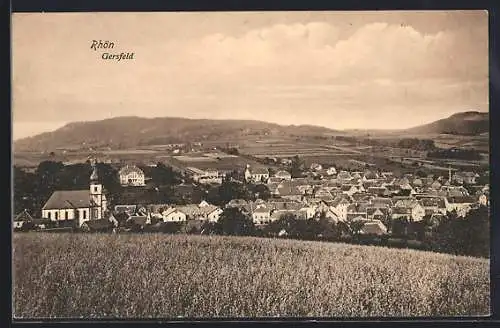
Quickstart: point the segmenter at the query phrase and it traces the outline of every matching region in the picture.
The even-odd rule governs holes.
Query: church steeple
[[[93,170],[92,175],[91,173],[90,180],[91,184],[93,183],[97,183],[98,181],[98,176],[96,162],[95,160],[92,160],[91,163]]]

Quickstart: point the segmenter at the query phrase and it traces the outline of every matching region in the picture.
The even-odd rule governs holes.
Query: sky
[[[486,11],[393,11],[389,12],[245,12],[67,13],[14,13],[12,17],[12,79],[13,139],[17,139],[56,129],[69,122],[98,120],[120,116],[209,118],[218,119],[253,119],[284,124],[306,124],[323,126],[335,129],[394,129],[412,127],[449,116],[454,113],[469,110],[488,111],[488,15]],[[101,55],[105,54],[134,53],[132,60],[104,60]],[[113,41],[114,49],[91,49],[92,40]]]

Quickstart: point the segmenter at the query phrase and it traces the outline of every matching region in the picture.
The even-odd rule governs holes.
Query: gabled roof
[[[349,199],[346,197],[342,195],[340,195],[336,197],[335,198],[330,204],[330,206],[336,207],[342,204],[343,204],[347,205],[351,203]]]
[[[284,170],[279,170],[281,171],[276,172],[275,177],[289,177],[292,175],[289,172]]]
[[[394,207],[392,210],[392,214],[400,214],[411,215],[411,208],[405,207]]]
[[[127,222],[130,222],[135,224],[140,225],[142,226],[146,224],[148,218],[146,217],[148,216],[130,216],[127,220]]]
[[[345,171],[342,171],[337,174],[337,179],[341,179],[343,180],[347,179],[351,179],[351,174],[349,172]]]
[[[381,221],[377,220],[372,220],[374,221],[365,222],[363,226],[360,231],[363,234],[375,234],[379,235],[387,233],[387,229],[383,223]]]
[[[275,210],[297,210],[301,209],[304,205],[300,203],[296,202],[273,202],[268,204],[269,207]]]
[[[278,211],[274,211],[271,215],[272,218],[276,219],[280,219],[282,215],[290,214],[294,215],[297,218],[305,218],[307,214],[303,211],[297,210],[276,210]]]
[[[270,177],[268,181],[267,182],[268,185],[274,183],[280,184],[279,183],[284,179],[281,177]]]
[[[147,210],[151,213],[159,213],[163,211],[165,209],[169,208],[169,205],[167,204],[152,204],[147,206]]]
[[[369,193],[377,194],[381,194],[388,193],[388,189],[385,187],[369,187],[367,191]]]
[[[346,191],[350,191],[353,187],[356,188],[354,185],[342,185],[340,189],[345,192]]]
[[[419,205],[419,202],[415,199],[401,199],[397,201],[396,200],[395,207],[396,207],[413,208],[418,205]]]
[[[184,213],[189,216],[203,216],[208,215],[215,211],[215,210],[219,209],[217,206],[209,204],[210,205],[203,206],[199,206],[195,204],[190,204],[188,205],[176,206],[176,207],[179,211]]]
[[[347,213],[347,220],[351,221],[353,220],[357,220],[361,219],[362,220],[366,220],[366,213],[363,213],[353,212],[351,213]]]
[[[447,207],[445,205],[444,199],[440,197],[423,197],[425,198],[421,198],[420,201],[421,205],[425,207],[434,207],[443,208]]]
[[[119,175],[127,175],[133,173],[144,176],[144,172],[141,169],[134,165],[127,165],[123,167],[122,167],[119,172]]]
[[[163,216],[167,216],[174,213],[179,212],[180,212],[179,210],[174,207],[170,207],[166,209],[165,209],[162,213]]]
[[[251,174],[269,174],[269,172],[267,168],[261,167],[256,167],[254,168],[250,168],[249,170]]]
[[[370,202],[374,207],[389,207],[393,205],[393,203],[392,199],[388,198],[376,197],[374,198],[372,198]]]
[[[248,202],[246,200],[242,199],[232,199],[232,200],[228,202],[227,206],[230,207],[244,206],[248,204]]]
[[[260,207],[258,207],[252,212],[257,213],[269,213],[270,211],[270,209],[268,207],[264,206]]]
[[[128,212],[132,213],[136,211],[137,206],[135,205],[116,205],[114,208],[115,212],[119,213]]]
[[[390,210],[386,207],[382,208],[374,207],[369,207],[366,209],[367,215],[388,215],[389,211]]]
[[[295,186],[292,186],[288,187],[278,187],[277,190],[279,194],[279,195],[284,196],[298,195],[302,195],[302,192]]]
[[[448,197],[447,199],[449,203],[464,204],[470,204],[475,203],[475,199],[473,197],[469,196],[462,196],[458,197]]]
[[[14,219],[14,221],[32,221],[33,219],[33,217],[28,213],[26,209],[25,209],[17,215],[16,216]]]
[[[369,171],[364,174],[364,178],[367,179],[371,180],[376,179],[378,178],[378,174],[377,174],[374,172]]]
[[[89,190],[73,190],[69,191],[55,191],[46,203],[43,208],[44,210],[61,209],[65,209],[88,208],[91,204],[90,199],[90,195]]]

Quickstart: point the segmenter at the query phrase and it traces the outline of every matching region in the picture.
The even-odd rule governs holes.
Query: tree
[[[175,172],[171,166],[167,166],[161,162],[158,162],[156,166],[152,169],[151,176],[153,183],[158,186],[171,185],[179,184],[182,180],[179,173]]]
[[[13,178],[13,187],[14,215],[26,209],[33,214],[35,208],[35,204],[36,194],[34,194],[35,186],[35,175],[31,173],[28,173],[17,167],[14,167]]]
[[[470,211],[465,218],[460,218],[455,211],[449,213],[439,225],[431,242],[431,246],[433,250],[443,252],[459,255],[475,256],[484,257],[489,257],[489,249],[490,245],[489,236],[489,211],[488,207],[480,207]]]
[[[266,185],[262,184],[259,184],[255,185],[248,185],[251,193],[256,196],[255,197],[255,198],[259,198],[264,200],[268,200],[271,196],[271,193],[269,189]]]
[[[360,234],[362,227],[363,229],[364,223],[364,222],[360,220],[358,220],[351,222],[350,225],[351,230],[355,236],[358,236]]]
[[[329,219],[328,219],[324,213],[322,213],[318,221],[318,226],[319,232],[325,239],[333,241],[337,241],[340,240],[341,235],[341,231],[336,223]]]
[[[420,169],[418,170],[416,170],[415,175],[420,178],[424,178],[428,176],[427,175],[426,172]]]
[[[248,217],[238,208],[225,208],[218,221],[220,225],[221,230],[224,235],[236,235],[245,236],[254,235],[255,227],[252,220]]]
[[[222,225],[217,222],[211,222],[207,221],[203,223],[201,227],[201,234],[217,234],[219,235],[223,234],[222,227],[220,226]]]
[[[408,229],[409,221],[405,218],[397,218],[392,221],[392,225],[391,229],[392,235],[406,238],[408,234]]]
[[[292,159],[292,161],[290,171],[292,178],[297,178],[302,177],[302,175],[304,167],[304,163],[302,159],[297,155],[295,155]]]

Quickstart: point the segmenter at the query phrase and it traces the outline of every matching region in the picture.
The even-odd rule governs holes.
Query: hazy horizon
[[[486,11],[441,11],[413,12],[326,12],[98,13],[14,13],[12,18],[13,132],[14,140],[54,130],[70,122],[99,120],[118,116],[207,118],[263,121],[285,125],[316,125],[338,130],[403,129],[439,120],[458,112],[471,111],[488,112],[488,17]],[[134,59],[117,62],[101,59],[101,53],[134,52]],[[92,40],[109,40],[115,43],[115,49],[90,50]]]

